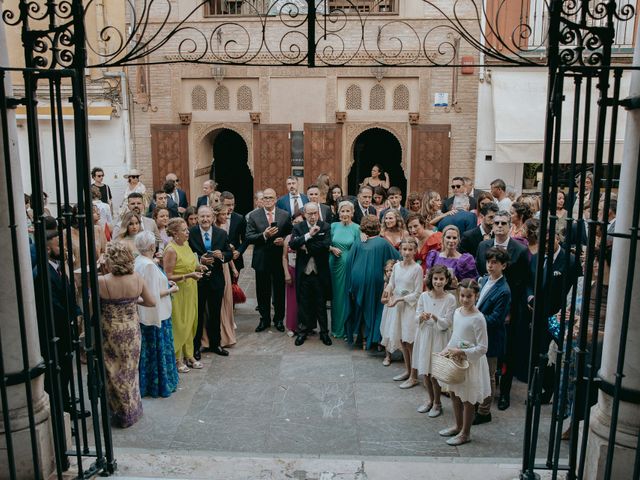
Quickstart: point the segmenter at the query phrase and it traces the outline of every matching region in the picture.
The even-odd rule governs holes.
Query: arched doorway
[[[348,191],[350,195],[355,195],[361,182],[370,175],[373,165],[379,164],[389,177],[391,186],[399,187],[405,197],[407,186],[407,180],[401,164],[402,154],[401,146],[397,138],[389,131],[379,128],[371,128],[361,133],[355,140],[353,148],[354,161],[348,176]]]
[[[235,211],[244,214],[253,209],[253,178],[248,165],[248,150],[244,139],[235,131],[226,128],[220,130],[213,140],[212,145],[213,161],[211,171],[211,178],[217,182],[219,191],[228,191],[234,194],[236,201]]]

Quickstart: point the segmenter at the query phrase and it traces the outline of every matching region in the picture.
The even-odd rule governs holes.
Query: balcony
[[[261,15],[276,15],[284,8],[289,10],[296,9],[300,13],[307,13],[306,0],[209,0],[205,6],[205,16],[236,15],[252,16]],[[330,11],[340,11],[346,14],[373,14],[398,13],[399,0],[316,0],[317,12],[323,14],[326,8]]]

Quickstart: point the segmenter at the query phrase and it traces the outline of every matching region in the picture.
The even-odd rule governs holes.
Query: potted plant
[[[537,172],[541,166],[541,163],[526,163],[524,166],[524,170],[523,174],[524,180],[524,189],[528,190],[536,188],[535,187],[537,176]]]

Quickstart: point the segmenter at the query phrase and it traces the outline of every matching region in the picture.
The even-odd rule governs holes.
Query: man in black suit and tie
[[[355,204],[353,219],[353,223],[359,224],[365,215],[376,215],[376,210],[371,204],[373,192],[372,188],[364,185],[359,188],[359,192]]]
[[[156,208],[166,208],[169,212],[170,218],[175,218],[180,216],[178,212],[178,207],[176,203],[170,198],[163,188],[162,190],[155,191],[153,196],[153,200],[150,204],[146,216],[149,218],[153,218],[153,213]]]
[[[78,411],[70,394],[70,386],[73,375],[72,321],[83,314],[76,303],[74,291],[72,289],[65,271],[64,256],[60,247],[58,230],[47,230],[46,234],[48,259],[47,264],[48,271],[43,274],[46,278],[48,272],[48,281],[52,304],[54,332],[49,332],[49,338],[47,338],[45,326],[39,323],[38,329],[40,340],[41,354],[46,362],[53,362],[57,357],[57,363],[62,394],[63,410],[70,413],[74,416],[83,417],[89,416],[89,412]],[[53,379],[49,377],[49,368],[45,373],[45,390],[52,395]],[[37,279],[35,283],[36,287],[40,286],[41,275],[37,268],[33,271]],[[36,299],[41,300],[44,292],[38,289],[36,293]],[[55,220],[51,218],[46,218],[45,223],[55,225]],[[56,345],[51,344],[51,340],[54,336],[58,338]],[[38,315],[39,321],[44,319],[45,314]],[[42,301],[37,301],[37,306],[42,308]],[[48,343],[49,349],[45,348]]]
[[[301,211],[304,205],[310,201],[306,195],[299,193],[298,188],[298,179],[294,176],[289,176],[286,182],[286,186],[289,193],[277,199],[276,207],[283,210],[287,211],[291,219],[292,217],[300,211]]]
[[[216,183],[210,179],[204,182],[202,187],[203,195],[198,197],[196,206],[198,208],[203,205],[209,206],[209,195],[215,191],[217,187]]]
[[[261,332],[268,328],[271,323],[271,299],[273,294],[274,313],[273,322],[278,331],[284,332],[285,298],[285,288],[284,273],[282,261],[284,239],[291,231],[291,224],[290,217],[287,211],[275,207],[276,197],[275,190],[268,188],[263,191],[262,203],[263,207],[252,211],[248,216],[246,238],[246,243],[254,245],[252,261],[252,267],[255,271],[256,281],[256,292],[260,322],[254,331]]]
[[[569,253],[568,266],[567,265],[567,252],[560,246],[560,241],[564,236],[564,229],[556,232],[552,247],[553,251],[552,270],[549,284],[548,269],[549,265],[548,254],[544,264],[542,283],[543,293],[538,297],[543,299],[542,303],[544,310],[544,319],[557,314],[565,304],[567,295],[580,273],[576,271],[575,256]],[[546,361],[542,371],[542,403],[548,403],[553,395],[555,375],[553,367],[547,366]],[[534,294],[538,254],[533,254],[530,264],[529,281],[527,287],[527,300],[530,310],[533,310],[534,302]],[[540,341],[538,345],[533,345],[534,353],[533,357],[537,363],[542,355],[546,355],[552,338],[548,329],[544,329],[545,334],[540,336]]]
[[[320,329],[320,338],[325,345],[331,345],[333,341],[329,338],[326,305],[327,292],[330,290],[329,249],[331,243],[330,224],[319,220],[319,205],[313,201],[305,205],[304,212],[305,221],[294,226],[292,236],[289,244],[292,249],[297,251],[296,260],[296,287],[298,307],[298,334],[295,342],[295,346],[301,346],[318,323]]]
[[[221,308],[225,285],[222,265],[232,260],[232,255],[227,236],[225,231],[213,225],[213,212],[209,206],[201,206],[198,210],[198,226],[192,227],[189,233],[189,246],[198,256],[202,264],[207,266],[207,270],[198,284],[198,320],[196,334],[194,340],[194,357],[199,361],[203,328],[206,327],[209,340],[209,350],[218,355],[228,356],[228,352],[219,345],[221,340],[220,327]]]
[[[220,198],[222,205],[227,208],[230,215],[224,228],[227,232],[231,249],[233,253],[233,258],[234,264],[238,272],[244,267],[243,254],[247,247],[245,242],[246,236],[246,222],[245,217],[235,212],[235,197],[231,192],[223,191]]]
[[[486,266],[487,262],[486,253],[491,247],[497,247],[505,249],[509,255],[510,262],[504,272],[511,294],[511,303],[509,319],[507,323],[507,333],[505,355],[503,360],[506,366],[505,373],[501,376],[500,387],[500,397],[498,405],[498,410],[506,410],[510,404],[510,393],[516,362],[519,366],[528,364],[528,351],[523,351],[517,340],[525,338],[529,335],[529,316],[527,312],[526,295],[529,268],[528,249],[521,243],[510,238],[509,234],[511,223],[511,216],[509,212],[501,210],[495,214],[493,228],[494,238],[480,242],[476,256],[476,263],[479,273],[482,277],[487,273]]]
[[[467,192],[464,179],[463,177],[454,177],[452,180],[451,187],[453,195],[447,198],[443,201],[442,208],[442,212],[445,213],[453,208],[454,201],[457,196],[463,196],[469,198],[469,210],[473,210],[476,209],[476,198],[467,196]]]
[[[188,202],[186,194],[180,187],[180,181],[175,173],[168,173],[165,178],[165,182],[173,182],[175,188],[171,191],[167,191],[166,184],[164,188],[171,198],[175,201],[178,206],[178,210],[180,214],[184,213],[184,212],[188,206]]]
[[[499,209],[495,203],[490,203],[481,208],[480,212],[482,216],[482,223],[476,227],[463,233],[459,249],[460,253],[469,253],[475,257],[480,243],[485,240],[490,240],[493,236],[492,230],[495,216]]]
[[[307,195],[309,202],[313,202],[317,204],[319,208],[319,220],[330,224],[333,219],[333,215],[330,207],[326,204],[320,203],[320,188],[315,184],[311,184],[307,189]]]

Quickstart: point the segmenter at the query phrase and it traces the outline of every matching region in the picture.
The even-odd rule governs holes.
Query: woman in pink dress
[[[233,305],[232,278],[237,279],[239,274],[233,262],[231,261],[223,264],[223,273],[225,281],[225,285],[221,309],[220,324],[221,346],[226,348],[232,346],[236,343],[236,335],[235,331],[237,327],[235,323]],[[213,210],[215,218],[215,226],[225,231],[229,215],[227,207],[219,203]]]

